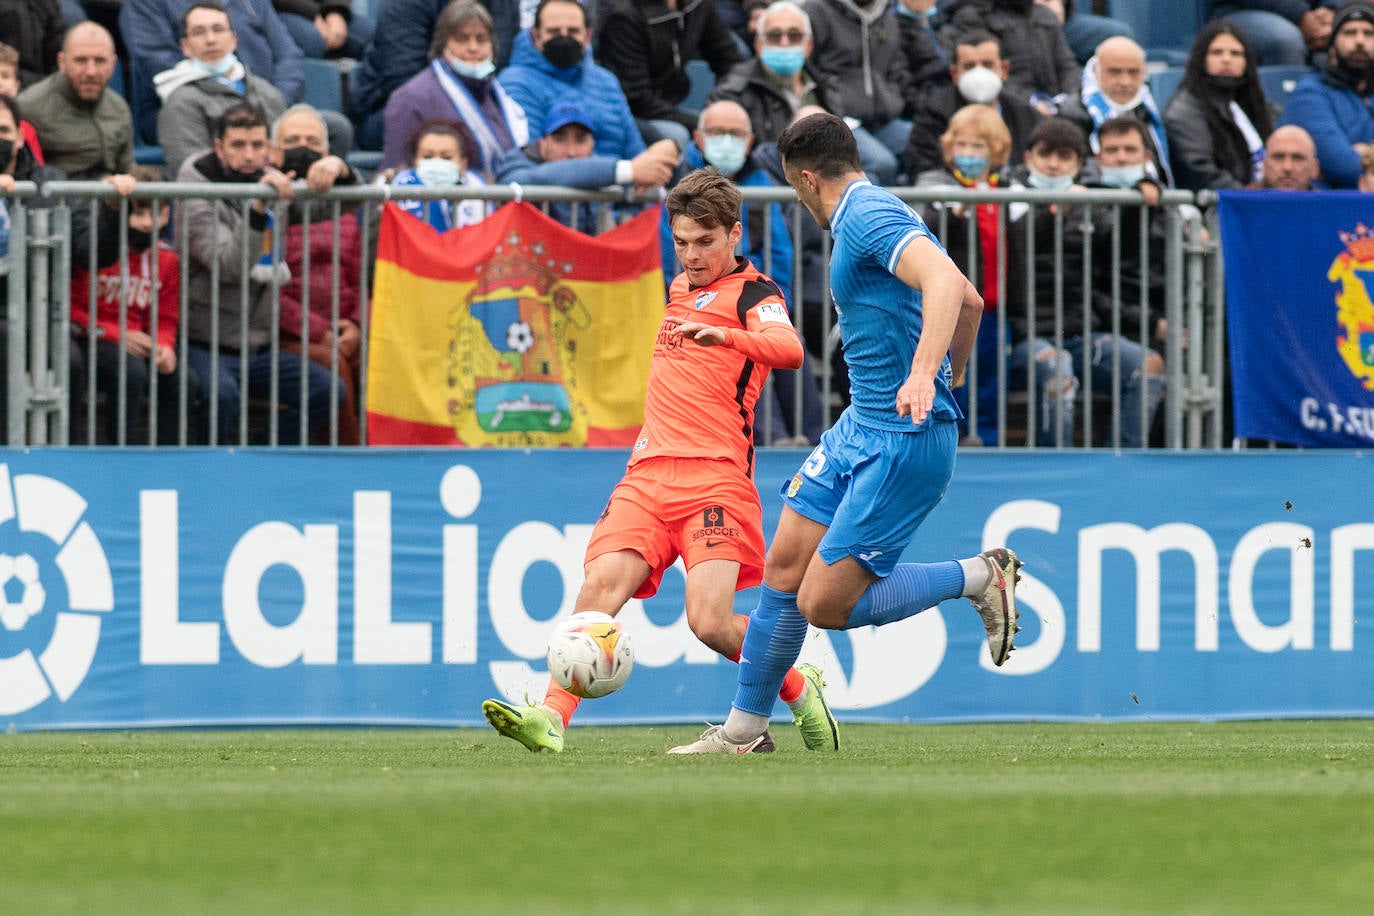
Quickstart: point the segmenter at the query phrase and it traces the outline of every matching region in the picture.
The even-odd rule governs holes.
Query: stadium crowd
[[[858,143],[864,170],[875,184],[939,188],[1137,191],[1146,208],[1166,189],[1374,190],[1374,2],[1195,0],[1196,34],[1182,21],[1169,49],[1143,47],[1120,3],[1032,0],[452,0],[0,0],[0,192],[20,181],[103,180],[122,196],[156,180],[268,184],[288,198],[296,181],[315,191],[367,182],[445,190],[441,199],[407,200],[405,210],[442,231],[484,220],[491,203],[464,197],[464,189],[507,183],[666,190],[691,169],[710,164],[743,186],[783,185],[775,140],[797,116],[819,109],[844,117]],[[232,238],[258,245],[273,232],[271,208],[189,199],[170,213],[141,197],[72,216],[73,380],[95,378],[94,392],[139,392],[98,425],[103,442],[147,436],[146,395],[161,386],[160,409],[185,389],[196,441],[236,441],[249,427],[238,414],[239,386],[281,402],[283,441],[331,433],[341,445],[358,441],[360,225],[351,211],[291,207],[282,263],[259,265],[241,278]],[[946,241],[993,311],[1010,308],[1016,320],[983,320],[966,445],[995,440],[999,365],[1040,404],[1032,442],[1071,444],[1083,349],[1110,343],[1130,366],[1127,397],[1121,445],[1142,445],[1160,401],[1168,327],[1161,314],[1163,216],[1068,201],[1054,207],[931,205],[924,216],[950,230]],[[765,441],[816,442],[823,421],[812,363],[836,358],[826,346],[822,232],[804,221],[793,239],[788,206],[754,207],[740,249],[758,265],[771,263],[793,310],[805,316],[808,358]],[[1121,268],[1128,301],[1093,302],[1089,323],[1054,337],[1054,316],[1027,313],[1021,260],[1041,263],[1036,277],[1085,275],[1067,243],[1048,250],[1032,224],[1050,216],[1074,238],[1132,232]],[[628,205],[549,205],[553,217],[582,229],[626,216]],[[261,351],[274,319],[293,347],[311,353],[309,369]],[[1111,332],[1112,308],[1149,331],[1134,343]],[[1275,64],[1290,68],[1284,90],[1267,90],[1263,75]],[[0,248],[8,270],[9,210],[0,198]],[[175,250],[168,217],[186,222],[190,246]],[[181,257],[188,257],[186,314],[179,316]],[[1032,300],[1053,311],[1057,291],[1043,287]],[[123,315],[119,283],[140,288]],[[803,284],[798,303],[790,291],[794,258]],[[170,414],[153,424],[162,439],[178,421]],[[177,326],[185,321],[191,346],[177,351]],[[151,302],[154,273],[163,295]]]

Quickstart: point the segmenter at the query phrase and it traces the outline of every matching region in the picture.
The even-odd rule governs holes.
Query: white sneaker
[[[671,755],[706,754],[719,753],[745,755],[754,752],[766,753],[774,748],[770,747],[766,751],[761,748],[768,736],[766,732],[743,744],[737,744],[727,739],[721,726],[712,726],[702,733],[698,740],[690,744],[670,748],[667,753]]]
[[[988,563],[991,575],[989,583],[981,594],[969,599],[982,618],[986,630],[993,664],[1000,667],[1006,660],[1013,649],[1014,634],[1020,629],[1017,625],[1018,614],[1014,594],[1016,583],[1019,579],[1018,569],[1023,565],[1012,550],[1005,548],[995,548],[979,554]]]

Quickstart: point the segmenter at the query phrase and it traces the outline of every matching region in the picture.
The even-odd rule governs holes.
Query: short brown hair
[[[0,42],[0,65],[10,65],[17,69],[20,62],[20,55],[18,51],[10,45]]]
[[[678,216],[685,216],[705,228],[730,228],[740,221],[742,194],[732,180],[713,167],[706,167],[692,172],[682,179],[668,196],[666,201],[670,227]]]

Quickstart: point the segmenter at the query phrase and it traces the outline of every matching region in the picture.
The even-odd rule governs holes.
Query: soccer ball
[[[599,698],[618,690],[628,678],[632,670],[634,653],[629,635],[618,621],[603,612],[587,611],[574,614],[557,626],[550,638],[547,655],[548,670],[556,682],[571,693],[582,698]]]
[[[46,597],[40,578],[38,566],[35,560],[26,553],[16,557],[6,554],[0,554],[0,623],[6,630],[17,631],[22,630],[30,618],[38,615],[43,609]]]

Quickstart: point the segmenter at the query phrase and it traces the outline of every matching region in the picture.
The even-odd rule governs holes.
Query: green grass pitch
[[[694,738],[697,728],[573,728],[563,756],[536,756],[486,730],[349,730],[27,734],[0,736],[0,911],[7,913],[914,913],[1374,913],[1374,721],[1218,723],[846,726],[840,754],[807,753],[791,726],[775,725],[779,752],[745,758],[667,758],[664,748]]]

